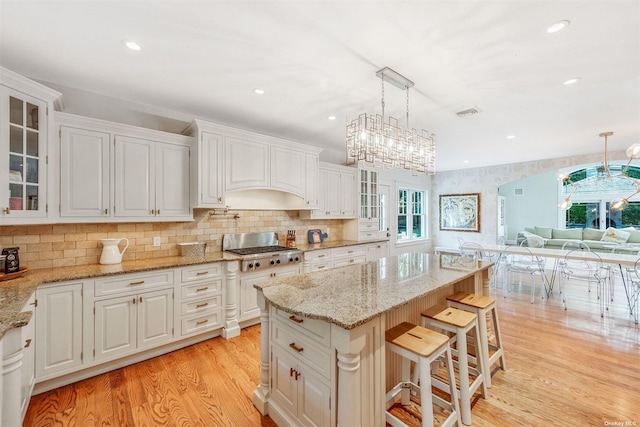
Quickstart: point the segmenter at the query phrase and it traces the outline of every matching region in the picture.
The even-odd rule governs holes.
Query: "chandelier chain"
[[[406,127],[408,131],[409,129],[409,86],[407,86],[406,89]]]
[[[382,73],[381,78],[381,97],[382,117],[384,123],[385,111],[384,113],[385,107],[384,97],[385,93],[384,82],[384,73]]]

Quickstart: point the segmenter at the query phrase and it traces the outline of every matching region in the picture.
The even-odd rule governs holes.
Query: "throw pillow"
[[[607,242],[618,243],[626,243],[632,233],[610,227],[608,227],[601,239],[601,241]]]
[[[640,243],[640,230],[636,230],[634,227],[624,227],[626,228],[621,229],[630,233],[630,236],[626,243]]]
[[[600,241],[603,235],[604,235],[604,231],[596,229],[590,228],[585,228],[583,231],[583,235],[582,240]],[[640,236],[640,231],[639,234]]]
[[[534,226],[535,234],[539,236],[547,239],[551,239],[552,237],[552,229],[550,228]]]

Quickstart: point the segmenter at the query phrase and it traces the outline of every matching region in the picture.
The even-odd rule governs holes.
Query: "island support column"
[[[240,335],[240,329],[238,321],[238,304],[237,306],[238,290],[237,276],[238,268],[238,261],[228,261],[226,265],[225,287],[226,291],[225,296],[225,317],[222,334],[223,338],[227,339],[235,337]]]
[[[263,416],[268,414],[268,400],[270,389],[270,362],[269,358],[270,350],[270,327],[269,304],[265,299],[262,291],[258,290],[257,295],[257,300],[261,315],[261,339],[260,372],[260,382],[253,394],[253,404]]]

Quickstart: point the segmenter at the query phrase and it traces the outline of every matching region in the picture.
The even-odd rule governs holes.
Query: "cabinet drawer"
[[[328,346],[330,342],[330,325],[325,321],[298,316],[275,308],[273,312],[275,319],[289,325],[293,328],[298,329],[305,334],[318,343],[323,346]]]
[[[219,328],[222,327],[222,309],[200,315],[189,316],[188,318],[183,318],[181,322],[181,333],[183,336],[189,334],[205,332],[206,330]]]
[[[326,270],[331,269],[333,263],[329,260],[325,261],[323,261],[317,262],[310,264],[309,272],[312,272]]]
[[[181,279],[182,283],[185,283],[207,279],[220,278],[222,274],[221,264],[209,264],[205,265],[202,265],[191,267],[181,269]]]
[[[291,329],[283,322],[278,320],[273,322],[272,337],[273,342],[278,344],[287,352],[300,359],[301,362],[316,370],[326,378],[330,378],[331,357],[329,347],[323,348],[314,345],[312,340],[297,332],[297,328]]]
[[[142,274],[135,274],[120,276],[114,276],[95,280],[94,294],[96,297],[127,292],[138,292],[143,289],[145,290],[162,286],[173,285],[174,281],[174,275],[173,270],[163,270],[165,271],[150,272]]]
[[[366,256],[366,245],[356,245],[354,246],[350,246],[339,248],[333,249],[333,258],[335,262],[340,258],[351,258],[361,256]]]
[[[217,309],[221,308],[221,295],[218,295],[207,298],[199,299],[194,301],[188,302],[183,302],[181,305],[181,315],[188,315],[196,313],[202,312],[213,309]]]
[[[317,261],[326,260],[330,260],[331,258],[331,251],[328,249],[324,250],[317,250],[313,251],[305,252],[304,256],[305,260],[312,262]]]
[[[367,240],[371,240],[378,239],[379,237],[379,233],[376,229],[372,231],[360,231],[358,234],[358,240],[360,241]]]
[[[358,225],[358,228],[360,232],[377,232],[378,230],[378,221],[360,221]]]
[[[337,259],[334,263],[334,268],[355,264],[365,263],[366,261],[366,256],[364,255],[360,255],[352,257]]]
[[[211,280],[204,283],[197,283],[186,285],[181,286],[181,298],[185,299],[193,297],[207,297],[213,295],[220,294],[222,287],[222,279],[216,280]]]

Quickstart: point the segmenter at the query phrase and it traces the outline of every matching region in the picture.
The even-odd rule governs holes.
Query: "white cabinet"
[[[151,216],[178,217],[188,218],[190,214],[189,200],[189,147],[169,144],[138,138],[116,135],[115,142],[115,213],[116,217],[147,217]]]
[[[21,369],[21,419],[23,419],[27,409],[35,383],[35,333],[36,313],[35,292],[29,299],[22,311],[32,311],[32,317],[28,324],[22,327],[23,347],[23,361]]]
[[[239,282],[240,282],[238,298],[238,319],[240,322],[259,318],[260,314],[260,310],[257,303],[257,290],[253,287],[254,284],[287,277],[291,277],[299,274],[300,270],[298,266],[283,266],[260,272],[255,272],[241,273]]]
[[[180,307],[181,336],[186,336],[222,328],[222,322],[224,318],[223,309],[224,305],[222,288],[223,286],[222,263],[200,265],[192,267],[186,267],[181,270]]]
[[[196,138],[195,156],[191,159],[192,175],[192,207],[205,208],[223,207],[228,204],[230,208],[243,209],[312,209],[317,205],[318,195],[317,170],[318,164],[318,155],[321,149],[248,131],[195,119],[183,132]],[[258,190],[272,190],[267,192]]]
[[[355,218],[355,200],[354,195],[356,170],[352,168],[320,162],[318,176],[318,204],[317,209],[311,211],[303,216],[313,219]]]
[[[287,423],[309,426],[331,426],[331,389],[329,385],[332,375],[331,363],[334,363],[330,349],[331,342],[330,325],[322,321],[294,316],[271,307],[271,343],[270,347],[271,357],[271,397],[270,408],[276,409],[275,419],[285,418]]]
[[[82,349],[83,321],[82,302],[83,282],[71,282],[60,284],[44,285],[38,288],[36,292],[37,309],[36,322],[36,330],[35,373],[38,380],[44,379],[77,369],[83,364]]]
[[[128,354],[138,350],[163,344],[171,341],[173,337],[173,289],[166,289],[153,291],[96,301],[94,306],[95,314],[94,336],[95,340],[95,360],[109,359]]]
[[[366,245],[367,250],[366,257],[367,261],[375,261],[381,258],[389,257],[389,242],[379,242],[377,243],[370,243]]]
[[[60,94],[8,70],[0,66],[0,224],[41,223],[48,217],[49,169],[47,164],[49,135],[48,112],[60,98]]]
[[[60,216],[65,217],[104,217],[109,215],[109,206],[111,198],[110,189],[110,144],[111,138],[109,133],[77,128],[66,126],[60,126],[60,181],[61,185],[60,198]]]
[[[388,218],[384,218],[384,212],[381,212],[384,208],[382,201],[388,206],[388,196],[385,198],[381,197],[379,182],[379,172],[372,169],[363,169],[358,169],[357,198],[357,220],[348,222],[344,224],[343,234],[346,239],[361,241],[379,240],[387,235],[388,228]]]
[[[355,264],[359,264],[367,261],[367,256],[366,245],[353,245],[355,246],[350,246],[332,249],[333,264],[334,268]]]

